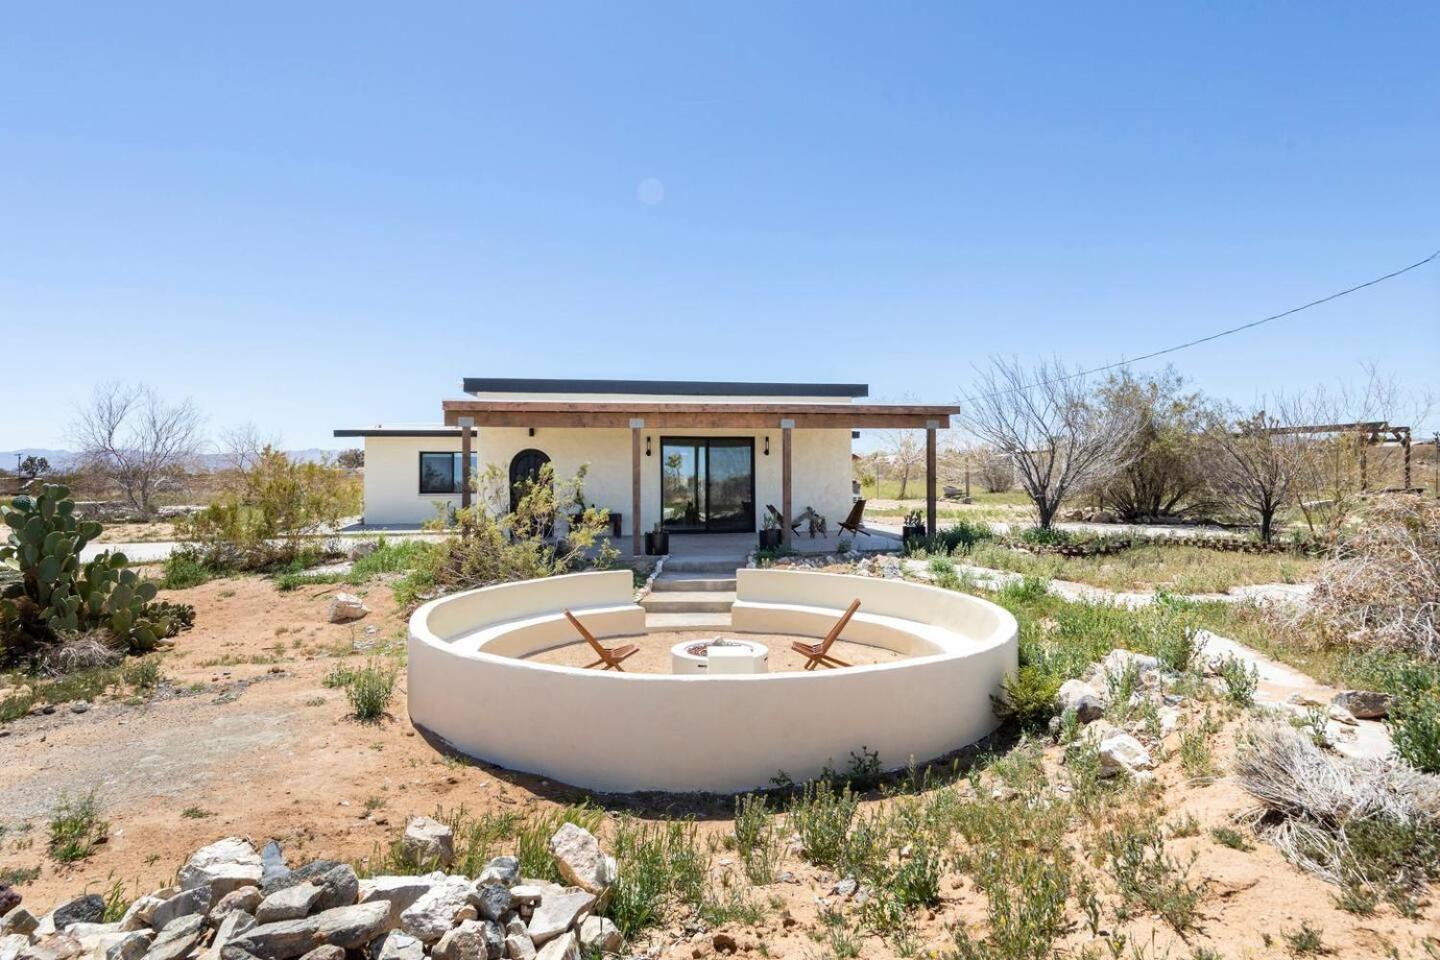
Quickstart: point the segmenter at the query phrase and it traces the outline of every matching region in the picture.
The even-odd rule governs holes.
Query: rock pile
[[[594,913],[608,899],[617,876],[616,864],[587,830],[566,823],[549,842],[558,870],[571,886],[524,878],[514,857],[494,857],[474,878],[438,870],[427,874],[359,878],[349,865],[324,859],[290,869],[274,841],[259,852],[246,838],[225,838],[196,851],[178,873],[177,884],[138,898],[117,921],[103,922],[107,903],[95,893],[70,900],[38,919],[22,905],[17,892],[0,886],[0,960],[347,960],[579,960],[584,953],[618,951],[624,941],[614,923]],[[400,845],[420,862],[449,865],[455,852],[451,828],[428,818],[413,819]]]
[[[1156,765],[1144,740],[1156,741],[1156,732],[1162,738],[1179,726],[1181,697],[1165,692],[1162,667],[1156,657],[1114,648],[1099,661],[1090,665],[1081,678],[1066,681],[1059,689],[1055,706],[1057,714],[1051,721],[1052,731],[1059,733],[1065,715],[1071,715],[1084,727],[1080,740],[1096,747],[1102,776],[1127,775],[1137,779],[1148,779]],[[1122,729],[1103,718],[1114,699],[1127,696],[1127,708],[1153,708],[1154,723],[1131,719]]]

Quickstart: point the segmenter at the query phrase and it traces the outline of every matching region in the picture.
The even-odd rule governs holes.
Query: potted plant
[[[902,540],[906,545],[923,540],[926,535],[926,525],[919,510],[913,510],[905,516],[902,531]]]
[[[645,534],[645,553],[652,556],[665,555],[669,553],[669,533],[663,527],[661,522],[657,522],[653,530]]]
[[[762,521],[762,528],[759,532],[759,548],[763,550],[774,551],[780,548],[782,541],[782,533],[779,520],[767,510]]]

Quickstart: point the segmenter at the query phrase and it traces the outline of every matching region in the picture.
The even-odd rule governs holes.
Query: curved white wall
[[[415,612],[410,621],[408,697],[412,720],[467,754],[514,769],[600,790],[738,791],[763,786],[780,770],[799,780],[815,776],[828,761],[840,768],[863,746],[877,751],[886,768],[936,757],[981,738],[996,726],[989,697],[1017,663],[1017,625],[1009,612],[978,598],[919,584],[799,571],[739,570],[735,623],[740,631],[823,633],[852,598],[862,599],[861,610],[842,636],[910,653],[913,659],[847,669],[745,676],[682,676],[591,671],[514,659],[514,655],[546,647],[564,632],[550,632],[556,613],[567,607],[612,634],[636,631],[631,573],[623,569],[493,586],[432,601]]]

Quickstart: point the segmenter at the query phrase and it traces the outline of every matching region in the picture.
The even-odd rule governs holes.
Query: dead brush
[[[125,651],[117,646],[110,632],[97,630],[65,635],[61,640],[44,653],[43,671],[52,676],[63,676],[81,671],[114,667],[124,659]]]
[[[1440,873],[1440,778],[1381,760],[1356,761],[1323,752],[1311,738],[1287,724],[1273,721],[1254,726],[1242,739],[1231,769],[1237,783],[1261,804],[1242,818],[1297,866],[1341,888],[1341,905],[1364,912],[1382,897],[1407,914],[1415,909],[1415,900]]]
[[[1440,503],[1417,498],[1392,496],[1378,499],[1362,529],[1339,546],[1336,557],[1319,570],[1307,621],[1325,625],[1327,632],[1369,650],[1397,651],[1440,662]]]

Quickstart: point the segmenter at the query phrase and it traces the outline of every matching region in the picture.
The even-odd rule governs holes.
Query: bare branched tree
[[[971,433],[1011,460],[1019,482],[1036,507],[1039,527],[1050,528],[1063,501],[1071,494],[1103,483],[1123,469],[1139,425],[1126,409],[1110,409],[1092,400],[1084,377],[1071,374],[1059,361],[1043,362],[1030,370],[1014,359],[995,358],[978,376],[973,399],[966,403],[961,417]]]
[[[1013,487],[1015,480],[1015,468],[1010,458],[989,445],[982,445],[973,452],[972,461],[977,479],[986,492],[997,493],[1007,491]]]
[[[880,435],[881,449],[891,472],[898,476],[900,485],[897,499],[906,500],[909,482],[917,470],[923,469],[926,457],[926,446],[922,434],[912,430],[883,431]]]
[[[147,520],[155,515],[155,494],[167,482],[179,482],[195,459],[203,442],[203,418],[191,400],[169,404],[148,387],[110,383],[98,385],[88,403],[80,408],[69,432],[81,453],[86,468],[117,486],[134,509]]]
[[[1227,414],[1217,417],[1205,434],[1202,442],[1211,485],[1222,501],[1254,516],[1258,522],[1261,539],[1267,543],[1273,538],[1275,514],[1292,501],[1295,485],[1306,455],[1304,435],[1289,431],[1290,423],[1263,410],[1240,413],[1232,409]]]

